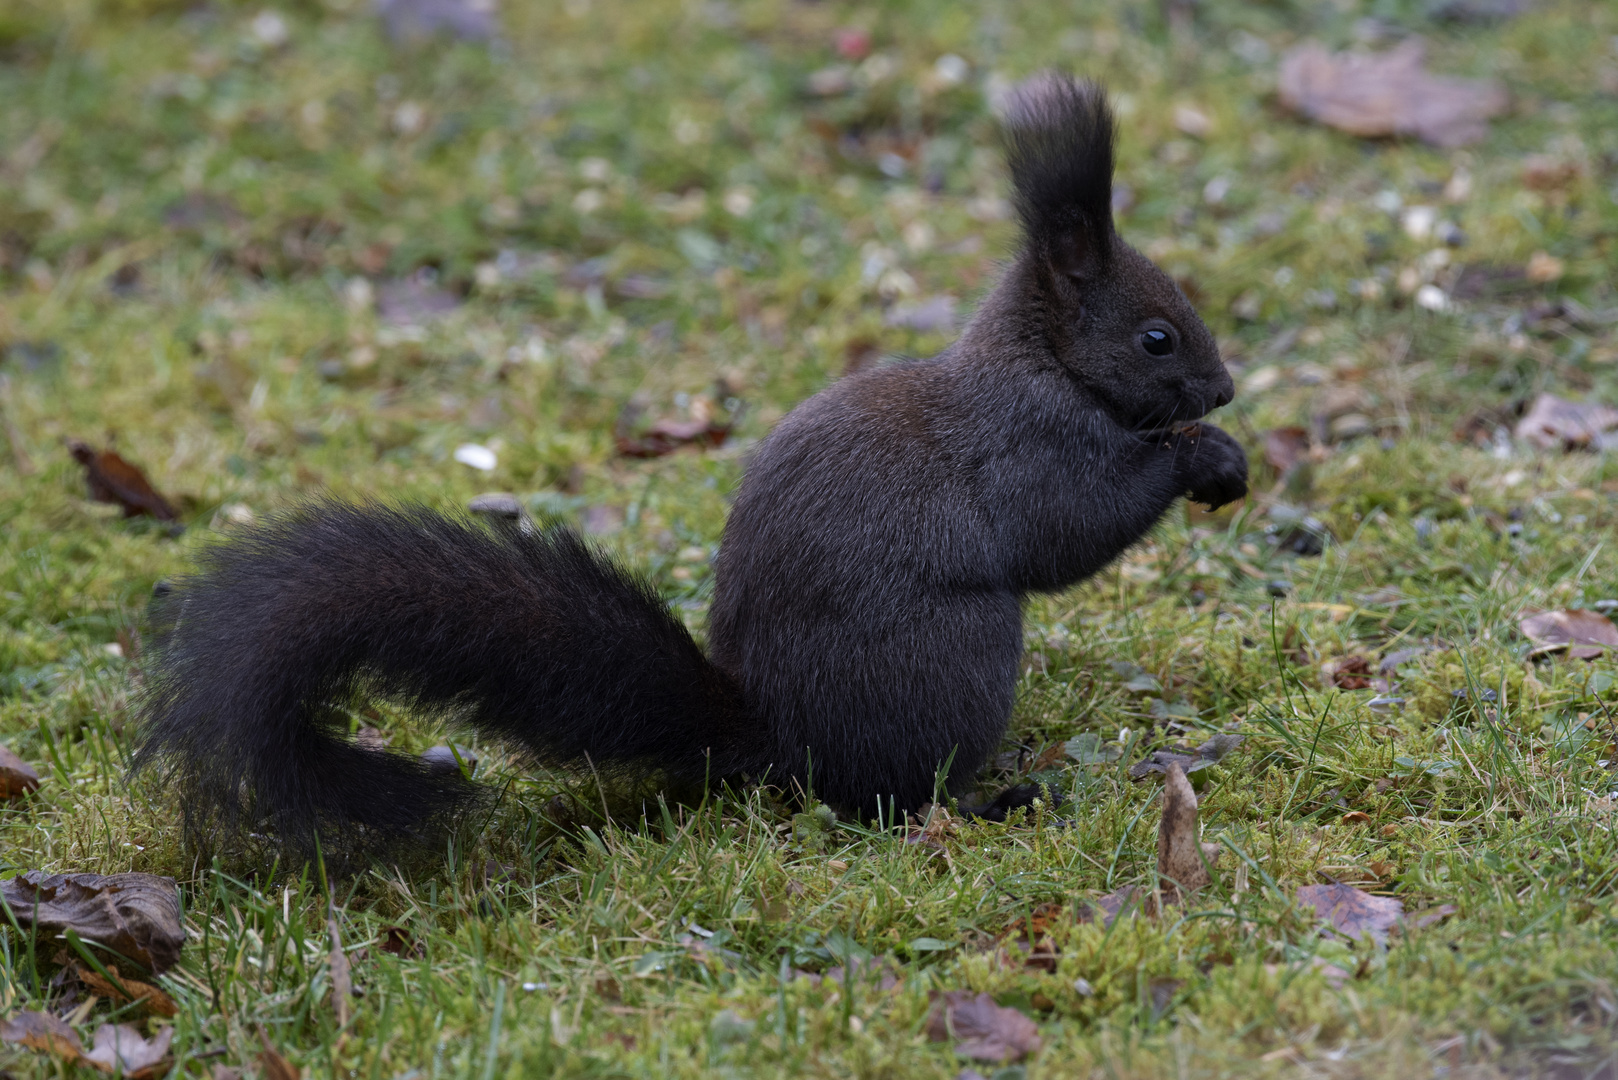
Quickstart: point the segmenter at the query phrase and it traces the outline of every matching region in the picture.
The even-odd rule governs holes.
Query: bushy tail
[[[141,706],[145,739],[136,764],[163,763],[181,786],[190,826],[270,829],[294,852],[308,855],[317,839],[329,850],[413,836],[476,797],[477,787],[452,770],[446,776],[403,754],[362,748],[349,741],[347,705],[366,692],[455,719],[526,748],[545,762],[590,764],[599,771],[647,771],[684,783],[735,776],[756,765],[761,729],[747,722],[733,681],[716,669],[648,585],[619,569],[567,528],[506,535],[426,510],[322,503],[284,516],[205,553],[199,574],[180,582],[156,603],[156,643]]]

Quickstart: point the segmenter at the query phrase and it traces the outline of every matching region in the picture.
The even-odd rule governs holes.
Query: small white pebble
[[[498,462],[497,457],[493,450],[480,444],[468,443],[457,447],[453,453],[454,460],[481,471],[493,471],[497,466]]]
[[[956,85],[964,81],[971,71],[968,62],[958,55],[951,53],[939,57],[935,62],[933,70],[936,77],[941,83],[948,85]]]
[[[264,10],[254,17],[250,25],[252,35],[259,43],[268,48],[278,48],[286,44],[290,37],[290,32],[284,17],[274,10]]]
[[[1427,284],[1419,287],[1415,294],[1415,301],[1418,306],[1429,311],[1439,312],[1448,311],[1450,304],[1449,298],[1442,289],[1435,285]]]
[[[1433,207],[1424,205],[1414,205],[1404,209],[1401,218],[1401,225],[1406,234],[1414,240],[1421,241],[1428,239],[1432,235],[1437,219],[1437,212]]]

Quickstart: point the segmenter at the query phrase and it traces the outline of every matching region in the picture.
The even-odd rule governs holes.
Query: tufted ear
[[[1028,244],[1046,256],[1056,271],[1080,279],[1105,271],[1114,237],[1111,210],[1114,120],[1103,90],[1098,84],[1056,73],[1044,73],[1029,78],[1013,92],[1003,123],[1003,135],[1019,214]]]

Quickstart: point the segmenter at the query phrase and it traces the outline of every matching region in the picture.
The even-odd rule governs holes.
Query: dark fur
[[[361,692],[373,692],[418,709],[445,713],[546,760],[614,771],[658,771],[678,784],[737,775],[758,729],[740,722],[738,689],[715,669],[650,587],[613,566],[569,531],[500,535],[428,511],[322,504],[282,518],[205,554],[201,571],[158,601],[159,646],[143,704],[146,740],[141,761],[160,757],[178,767],[194,829],[219,814],[225,827],[266,824],[305,852],[318,832],[326,842],[409,836],[464,805],[476,789],[457,774],[433,774],[412,757],[357,748],[347,741],[348,717],[338,709]]]
[[[1027,593],[1062,589],[1098,571],[1145,534],[1180,495],[1217,506],[1245,494],[1246,458],[1232,438],[1210,424],[1185,435],[1172,428],[1230,400],[1233,388],[1210,335],[1172,281],[1115,235],[1109,211],[1113,124],[1099,88],[1045,75],[1023,85],[1008,112],[1006,140],[1027,242],[958,341],[937,357],[870,370],[837,383],[795,409],[761,445],[743,480],[718,556],[708,661],[651,593],[564,532],[524,539],[497,538],[426,512],[319,506],[213,552],[201,576],[169,598],[182,605],[147,701],[148,756],[173,761],[202,791],[201,805],[269,817],[282,831],[303,837],[353,821],[379,834],[407,832],[463,796],[463,784],[432,780],[406,760],[358,751],[335,739],[326,705],[366,688],[459,716],[544,758],[688,781],[747,776],[809,787],[833,805],[867,814],[926,803],[948,762],[948,790],[962,791],[1000,741],[1010,716],[1022,647],[1020,601]],[[1173,355],[1149,356],[1139,338],[1148,327],[1173,334]]]

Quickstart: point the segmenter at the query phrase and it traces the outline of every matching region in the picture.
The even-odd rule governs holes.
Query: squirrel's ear
[[[1111,212],[1114,122],[1104,91],[1098,84],[1055,73],[1041,73],[1020,84],[1011,96],[1002,127],[1018,210],[1029,244],[1046,254],[1056,271],[1075,277],[1087,277],[1104,271],[1114,239]]]

